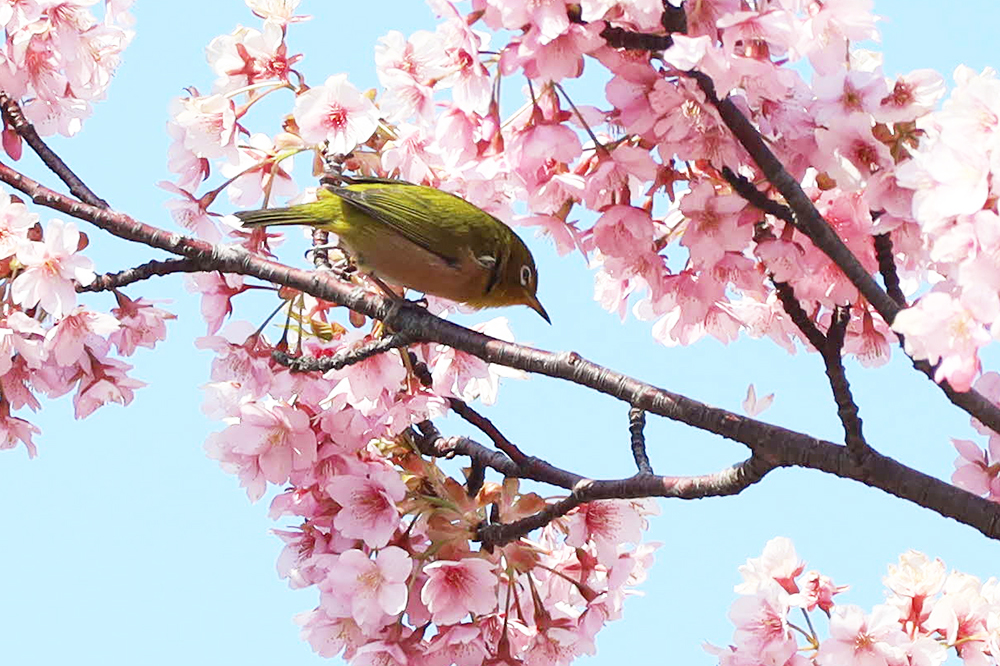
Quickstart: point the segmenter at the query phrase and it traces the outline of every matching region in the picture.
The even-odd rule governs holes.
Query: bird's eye
[[[520,270],[520,279],[521,285],[525,287],[529,286],[532,276],[532,270],[528,265],[523,265]]]

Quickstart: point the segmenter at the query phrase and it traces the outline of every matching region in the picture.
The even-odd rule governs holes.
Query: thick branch
[[[437,342],[471,354],[486,361],[573,382],[624,401],[630,405],[745,444],[763,461],[774,466],[795,465],[816,468],[876,487],[974,527],[992,538],[1000,538],[1000,506],[871,452],[865,455],[862,464],[846,454],[844,447],[719,409],[637,380],[588,361],[573,353],[552,353],[498,340],[438,318],[420,308],[400,308],[387,298],[344,283],[326,271],[304,271],[250,254],[238,246],[218,247],[204,241],[171,233],[139,222],[126,215],[75,202],[0,164],[0,179],[30,196],[37,203],[92,223],[122,238],[207,263],[215,270],[246,275],[297,289],[385,322],[394,331],[405,331],[417,340]],[[1000,419],[991,419],[988,410],[980,420],[1000,429]]]

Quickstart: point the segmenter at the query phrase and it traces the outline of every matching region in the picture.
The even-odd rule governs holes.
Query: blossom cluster
[[[663,53],[617,49],[606,40],[606,27],[662,34],[660,0],[513,1],[474,0],[466,13],[447,0],[428,0],[440,20],[435,31],[389,32],[374,50],[380,90],[362,93],[341,73],[307,86],[289,41],[299,0],[246,0],[262,24],[213,39],[206,52],[215,80],[205,95],[192,87],[170,110],[170,210],[180,225],[205,240],[231,240],[269,257],[281,234],[236,228],[213,208],[224,191],[235,207],[269,206],[280,196],[297,203],[313,195],[290,178],[295,154],[334,159],[354,174],[401,178],[454,192],[512,224],[549,236],[560,254],[583,253],[595,271],[595,297],[608,311],[652,321],[652,335],[665,345],[691,344],[708,335],[727,343],[740,335],[769,338],[789,352],[808,344],[783,310],[774,283],[785,283],[821,329],[836,308],[850,307],[844,350],[867,366],[887,362],[893,331],[836,266],[794,225],[747,204],[726,174],[736,173],[780,204],[781,199],[687,71],[700,70],[747,115],[832,228],[872,275],[880,269],[872,237],[887,239],[907,296],[920,298],[893,323],[911,356],[936,364],[936,378],[966,391],[980,374],[978,350],[991,339],[997,304],[991,233],[998,229],[991,175],[996,112],[993,73],[958,72],[960,89],[940,114],[931,112],[944,94],[944,80],[929,70],[887,77],[878,54],[854,45],[878,36],[869,1],[686,2],[686,28]],[[650,549],[640,544],[646,504],[626,501],[588,504],[528,538],[489,552],[474,547],[475,526],[496,516],[504,523],[540,510],[546,504],[511,481],[483,486],[474,497],[416,450],[412,426],[449,410],[449,398],[494,400],[499,370],[447,348],[422,346],[408,354],[394,351],[327,373],[294,373],[272,360],[275,349],[325,357],[375,339],[381,331],[345,333],[333,305],[282,291],[290,333],[275,343],[240,321],[222,327],[251,285],[239,276],[214,274],[192,276],[209,330],[201,344],[216,352],[206,410],[227,426],[207,442],[208,450],[257,500],[273,485],[283,487],[271,513],[300,521],[288,532],[280,569],[294,587],[316,586],[321,605],[301,618],[305,636],[321,655],[341,654],[354,663],[478,663],[502,661],[565,663],[590,650],[597,628],[620,615],[622,597],[644,576]],[[817,574],[805,582],[811,594],[763,583],[753,591],[778,619],[794,604],[830,611],[835,587]],[[288,94],[288,115],[271,131],[251,131],[260,99]],[[604,98],[592,106],[569,98],[559,82],[585,75],[604,81]],[[515,112],[501,108],[497,82],[500,77],[526,79],[526,104]],[[802,658],[784,635],[772,645],[748,634],[779,663]],[[845,624],[896,622],[888,611],[870,619],[843,609]],[[959,451],[987,474],[993,465],[969,445]],[[892,639],[893,656],[926,649]],[[418,381],[414,361],[430,369],[431,385]],[[816,658],[835,664],[834,643]],[[452,306],[431,298],[435,311],[447,314]],[[483,330],[506,328],[496,319]]]
[[[594,636],[605,623],[621,617],[625,596],[645,578],[654,546],[641,543],[646,519],[656,506],[645,500],[609,500],[586,504],[548,525],[535,539],[522,539],[490,551],[475,547],[476,529],[487,520],[515,521],[545,509],[547,501],[512,480],[486,483],[474,494],[419,452],[411,425],[445,413],[449,396],[489,402],[495,397],[499,370],[440,344],[416,348],[413,361],[426,364],[432,385],[420,384],[395,350],[328,373],[296,373],[272,360],[275,347],[248,325],[232,321],[221,334],[203,338],[198,345],[216,352],[204,411],[227,425],[206,441],[207,454],[239,478],[252,500],[263,496],[269,483],[283,489],[271,502],[272,518],[295,520],[294,528],[276,531],[286,544],[277,567],[293,588],[316,587],[320,605],[299,617],[305,639],[323,656],[342,656],[353,664],[453,663],[478,664],[496,656],[531,664],[566,663],[577,655],[594,653]],[[319,359],[357,346],[372,338],[331,325],[302,339],[305,352]],[[479,327],[491,335],[509,336],[503,319]],[[308,313],[323,304],[307,301],[299,305]]]
[[[119,356],[131,356],[139,346],[151,348],[166,336],[165,322],[174,316],[141,298],[134,301],[116,292],[118,306],[107,314],[77,304],[76,285],[89,285],[95,278],[92,262],[80,252],[88,242],[74,222],[50,221],[43,230],[37,215],[6,194],[0,194],[0,283],[4,300],[0,301],[0,449],[9,449],[23,442],[31,456],[36,455],[32,436],[40,431],[28,421],[12,415],[12,410],[40,408],[39,395],[53,398],[75,391],[73,399],[76,418],[83,418],[105,403],[129,404],[135,389],[144,384],[128,375],[131,366],[111,356],[113,348]]]
[[[611,48],[601,34],[606,26],[658,32],[658,2],[514,3],[478,0],[467,15],[445,0],[431,2],[441,21],[435,32],[388,33],[375,49],[376,70],[383,89],[375,96],[359,92],[342,73],[330,76],[323,85],[303,87],[285,38],[297,3],[271,3],[262,29],[243,28],[213,41],[207,52],[217,78],[210,94],[178,99],[170,126],[173,212],[184,227],[215,241],[224,233],[207,211],[222,188],[242,207],[300,192],[289,177],[291,155],[313,148],[352,157],[345,165],[364,174],[396,177],[453,191],[506,220],[550,236],[560,253],[582,252],[595,269],[595,298],[609,311],[651,320],[653,336],[666,345],[691,344],[708,334],[727,343],[741,334],[769,338],[789,351],[806,342],[783,311],[772,282],[786,282],[817,323],[825,327],[835,306],[852,307],[844,350],[866,365],[884,364],[890,353],[891,330],[834,263],[791,224],[752,207],[734,191],[724,167],[760,186],[764,194],[780,200],[687,71],[700,69],[745,112],[839,236],[871,273],[879,271],[872,236],[887,236],[908,294],[924,296],[894,323],[912,357],[937,364],[936,378],[966,391],[980,370],[978,355],[1000,310],[989,230],[997,226],[991,175],[993,122],[976,129],[977,119],[996,117],[994,74],[958,71],[959,89],[941,112],[931,113],[946,89],[942,77],[925,69],[890,78],[883,71],[879,54],[857,48],[852,43],[878,37],[869,3],[770,2],[749,11],[736,0],[697,3],[687,7],[688,33],[672,35],[673,45],[656,60],[651,53]],[[250,108],[264,96],[283,90],[295,91],[294,109],[279,133],[251,133],[244,125]],[[587,65],[606,80],[602,105],[573,104],[561,91],[560,81],[581,76]],[[517,74],[529,80],[529,101],[514,113],[502,113],[495,82]],[[222,187],[194,195],[214,166],[228,179]],[[506,44],[496,45],[477,26],[516,33]],[[800,60],[812,65],[811,82],[790,65]]]
[[[83,120],[90,114],[92,103],[103,98],[119,63],[120,55],[133,37],[132,19],[128,11],[133,0],[106,0],[102,19],[95,17],[90,9],[96,0],[19,0],[0,3],[0,21],[5,39],[0,54],[0,88],[13,99],[21,100],[25,116],[42,136],[57,133],[70,137],[81,128]],[[3,140],[5,151],[16,159],[20,154],[20,141],[13,129],[4,127]]]
[[[911,550],[901,555],[897,565],[890,565],[883,581],[886,588],[886,602],[867,611],[856,605],[839,603],[833,598],[848,589],[816,571],[805,572],[805,563],[799,560],[791,541],[782,537],[769,541],[760,557],[751,559],[740,569],[744,582],[734,588],[740,596],[734,603],[729,614],[735,628],[732,644],[725,648],[706,646],[722,666],[755,666],[763,663],[778,666],[871,666],[940,666],[952,652],[966,664],[988,665],[1000,663],[1000,585],[994,577],[984,583],[972,575],[954,571],[947,574],[944,562]],[[825,620],[829,635],[822,637],[817,630]]]

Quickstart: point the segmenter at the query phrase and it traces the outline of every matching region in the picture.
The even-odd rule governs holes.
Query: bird
[[[337,236],[339,246],[346,251],[360,271],[376,278],[429,295],[442,297],[478,309],[525,304],[551,324],[551,319],[537,297],[538,276],[534,259],[526,244],[510,227],[492,215],[460,197],[436,188],[388,178],[342,176],[344,185],[325,185],[317,190],[317,201],[289,206],[235,212],[244,227],[302,225],[326,230]]]

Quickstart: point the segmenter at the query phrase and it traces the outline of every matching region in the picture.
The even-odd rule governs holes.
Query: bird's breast
[[[341,244],[353,258],[360,270],[373,274],[386,281],[430,295],[442,297],[458,302],[480,300],[486,293],[495,268],[483,256],[477,257],[469,247],[461,247],[451,253],[457,258],[450,261],[396,233],[380,233],[376,239],[366,236],[340,239]]]

